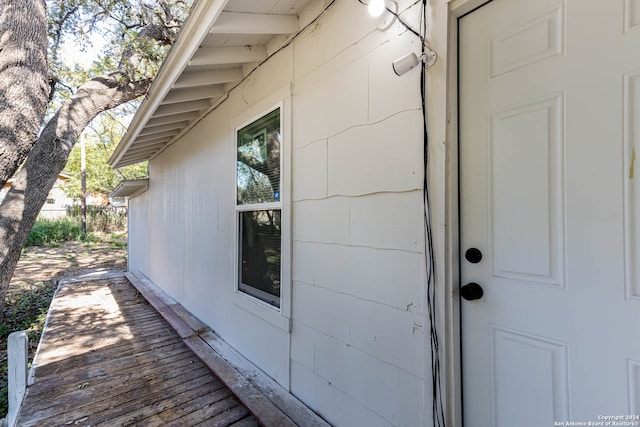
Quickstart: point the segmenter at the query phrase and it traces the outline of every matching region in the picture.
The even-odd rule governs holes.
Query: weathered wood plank
[[[248,416],[239,421],[232,424],[228,427],[257,427],[260,425],[256,419],[254,417]]]
[[[207,406],[178,419],[168,424],[178,426],[193,426],[197,425],[218,426],[225,426],[238,420],[249,414],[248,410],[240,404],[236,397],[232,396],[224,400]]]
[[[82,419],[86,420],[86,425],[91,425],[130,413],[153,404],[167,395],[172,397],[186,391],[196,389],[198,394],[207,392],[215,388],[222,387],[221,383],[209,376],[207,370],[200,369],[181,376],[164,381],[151,381],[146,384],[142,381],[135,385],[136,388],[124,387],[105,394],[94,393],[90,390],[86,391],[85,395],[72,399],[61,401],[52,407],[25,415],[25,422],[29,421],[26,415],[31,415],[43,425],[56,423],[64,424]]]
[[[88,425],[119,425],[118,419],[138,419],[152,414],[153,405],[157,402],[165,399],[170,400],[190,390],[197,390],[199,394],[211,391],[216,387],[220,387],[219,383],[205,372],[200,371],[197,376],[185,375],[180,378],[175,378],[166,382],[158,390],[151,387],[144,387],[128,391],[111,399],[113,403],[106,402],[107,406],[93,409],[88,419]]]
[[[184,337],[195,335],[191,326],[177,315],[165,311],[164,316],[173,317],[174,327],[169,325],[128,281],[109,281],[75,282],[62,285],[52,304],[50,318],[36,362],[35,383],[28,390],[18,421],[19,426],[64,425],[147,425],[151,426],[174,425],[226,425],[247,417],[248,410],[240,404],[231,392],[187,346],[173,328],[177,325]]]
[[[168,423],[187,414],[191,413],[202,407],[225,399],[233,395],[221,382],[221,388],[205,395],[194,395],[189,399],[185,399],[185,396],[189,396],[188,392],[175,397],[172,399],[160,401],[157,406],[161,409],[156,413],[140,421],[146,427],[153,427],[164,426]]]
[[[67,337],[71,331],[74,335],[84,334],[96,331],[112,331],[119,326],[126,326],[128,330],[135,331],[153,328],[170,327],[162,321],[155,313],[141,317],[135,313],[129,313],[125,312],[120,314],[121,318],[110,318],[91,319],[92,324],[83,324],[88,321],[85,316],[78,316],[70,315],[62,321],[55,322],[50,320],[50,332],[52,340],[62,337]],[[135,322],[127,322],[122,317],[136,318]],[[73,329],[68,327],[73,325]]]
[[[126,356],[134,355],[146,351],[162,351],[168,349],[169,347],[179,345],[182,341],[176,336],[165,333],[163,334],[156,334],[148,335],[149,340],[141,342],[137,340],[133,342],[126,340],[121,341],[102,348],[98,352],[96,348],[89,349],[82,353],[75,355],[75,357],[81,356],[86,358],[85,361],[89,364],[95,364],[104,361],[112,360],[114,356],[122,358]],[[66,368],[65,364],[73,363],[67,359],[49,363],[51,364],[55,363],[58,370]],[[43,351],[49,350],[47,346],[42,346]],[[37,367],[46,368],[44,364]],[[47,372],[44,368],[41,372]]]
[[[161,401],[161,410],[154,411],[154,407],[150,406],[142,407],[137,411],[133,411],[117,418],[113,418],[103,423],[94,424],[94,427],[109,427],[115,425],[126,425],[133,420],[146,427],[171,425],[180,413],[189,415],[197,411],[204,406],[209,406],[220,407],[222,411],[239,404],[235,398],[228,389],[223,388],[200,396],[192,401],[197,401],[200,405],[188,404],[181,408],[183,410],[174,411],[174,408],[170,407],[180,396],[165,399]],[[178,425],[190,425],[182,423]]]
[[[174,329],[181,338],[187,338],[195,334],[188,324],[175,314],[161,298],[156,295],[152,288],[151,288],[136,277],[132,275],[127,275],[131,283],[156,310]]]
[[[228,364],[232,366],[241,376],[245,378],[256,388],[298,425],[313,427],[331,427],[329,424],[287,391],[273,379],[267,376],[231,347],[212,331],[208,330],[198,335],[211,348],[212,352],[216,353]]]
[[[159,351],[148,353],[130,354],[119,358],[118,370],[139,365],[158,362],[165,358],[174,356],[188,351],[179,341],[163,348]],[[94,376],[107,373],[113,373],[112,367],[110,363],[97,363],[93,365],[84,364],[81,356],[73,356],[63,364],[51,363],[44,365],[38,365],[35,375],[46,376],[65,370],[73,369],[83,365],[88,366],[87,371]]]
[[[268,377],[226,344],[203,323],[162,291],[151,284],[144,278],[134,273],[127,273],[127,277],[135,284],[139,284],[140,288],[145,289],[143,296],[151,292],[162,302],[196,332],[199,337],[206,342],[209,348],[202,347],[203,351],[216,353],[241,376],[245,379],[280,410],[297,425],[320,427],[329,427],[329,424],[273,380]],[[160,314],[168,312],[164,309]],[[262,417],[261,413],[256,416]]]
[[[215,372],[225,384],[247,407],[254,414],[259,414],[260,421],[266,425],[272,426],[297,426],[294,422],[261,393],[250,383],[216,353],[211,351],[210,347],[198,336],[194,336],[183,341],[194,351],[211,370]]]
[[[174,303],[169,306],[171,310],[187,324],[191,329],[197,333],[203,332],[209,329],[208,326],[203,323],[180,305],[181,304]]]
[[[203,372],[201,364],[193,364],[193,356],[189,354],[187,358],[178,358],[170,363],[137,370],[130,370],[123,374],[103,376],[72,381],[64,377],[60,381],[60,385],[53,381],[50,382],[51,386],[38,394],[29,394],[35,398],[40,397],[42,402],[30,406],[34,411],[52,407],[55,402],[48,401],[54,391],[56,400],[63,401],[81,400],[88,394],[112,396],[120,389],[133,387],[137,384],[149,385],[168,380],[176,376],[188,374],[193,371]]]
[[[133,366],[128,369],[121,369],[112,373],[104,374],[93,376],[88,372],[84,370],[78,370],[69,372],[62,375],[52,375],[41,379],[29,388],[29,392],[30,396],[35,397],[42,393],[46,393],[55,387],[57,394],[64,394],[66,386],[75,386],[89,382],[96,382],[100,381],[102,384],[121,383],[146,377],[152,368],[143,366]],[[162,369],[171,371],[186,367],[195,368],[188,362],[194,358],[191,353],[186,352],[169,359],[171,360],[163,363]]]

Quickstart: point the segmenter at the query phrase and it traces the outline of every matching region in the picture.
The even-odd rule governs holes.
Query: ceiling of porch
[[[117,168],[151,159],[182,136],[203,117],[211,111],[225,98],[226,94],[272,54],[301,30],[300,14],[313,0],[199,0],[193,7],[192,11],[174,45],[167,56],[146,98],[142,103],[127,132],[111,157],[110,164]]]

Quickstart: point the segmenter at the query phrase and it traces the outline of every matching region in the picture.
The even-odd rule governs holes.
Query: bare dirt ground
[[[97,269],[112,270],[126,270],[126,237],[116,236],[104,236],[100,242],[67,242],[45,246],[35,246],[25,248],[10,284],[10,292],[21,289],[20,284],[34,284],[40,282],[51,281],[57,283],[61,278],[77,276]]]

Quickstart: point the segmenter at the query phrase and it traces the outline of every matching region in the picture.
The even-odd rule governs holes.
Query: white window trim
[[[242,205],[237,205],[237,188],[233,190],[234,226],[232,233],[233,238],[232,275],[232,290],[231,299],[234,304],[248,311],[254,315],[285,331],[290,332],[291,328],[291,178],[291,90],[288,86],[276,92],[271,98],[256,105],[242,114],[233,121],[231,141],[233,145],[234,188],[237,184],[237,131],[247,125],[280,107],[281,145],[280,159],[281,169],[280,201],[271,203]],[[239,212],[244,211],[271,209],[281,209],[281,277],[280,308],[271,305],[238,289],[239,277]],[[276,103],[275,99],[281,100]]]

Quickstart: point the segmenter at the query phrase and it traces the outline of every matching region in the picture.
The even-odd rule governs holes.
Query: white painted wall
[[[149,234],[150,228],[147,226],[149,221],[149,194],[147,191],[128,200],[128,261],[129,269],[133,271],[149,271],[149,252],[147,244],[149,239]],[[130,267],[135,265],[135,269]]]
[[[355,0],[338,0],[325,16],[255,73],[220,106],[180,141],[150,162],[150,191],[130,201],[130,270],[142,272],[220,334],[225,340],[333,424],[340,426],[416,426],[430,423],[430,366],[426,335],[422,183],[422,139],[418,68],[399,78],[392,72],[391,61],[409,52],[420,52],[420,41],[397,25],[384,32],[377,30],[365,7]],[[234,153],[233,126],[287,98],[291,104],[290,165],[291,176],[292,258],[291,334],[281,324],[265,319],[257,305],[239,301],[233,293],[234,209]],[[417,28],[418,6],[404,12],[403,17]],[[413,2],[400,1],[401,11]]]

